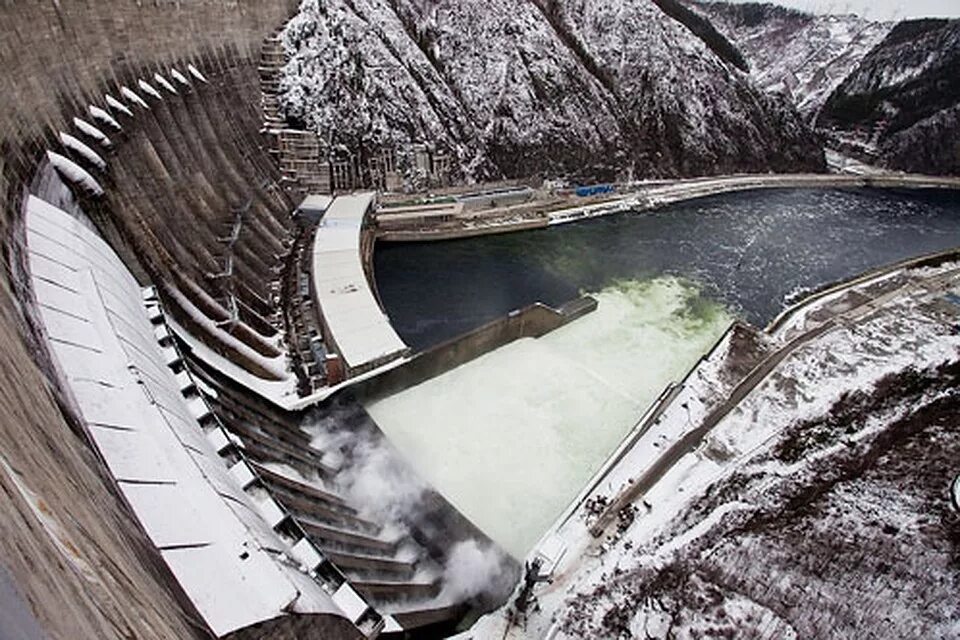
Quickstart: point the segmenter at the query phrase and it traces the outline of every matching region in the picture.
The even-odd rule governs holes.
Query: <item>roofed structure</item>
[[[316,233],[313,252],[313,280],[314,292],[328,331],[328,335],[345,364],[348,377],[361,374],[403,357],[408,353],[408,346],[400,339],[380,305],[366,274],[364,263],[363,230],[375,202],[374,192],[337,197],[329,207]]]
[[[254,479],[252,468],[243,457],[221,457],[233,444],[231,436],[207,420],[212,413],[196,391],[196,382],[180,366],[180,357],[165,326],[151,321],[162,316],[153,293],[144,296],[134,277],[108,245],[91,228],[58,208],[30,195],[27,204],[27,230],[30,270],[50,346],[92,439],[124,497],[185,592],[214,633],[221,636],[268,622],[277,633],[286,627],[282,619],[296,613],[332,617],[357,625],[364,635],[375,635],[385,623],[344,580],[321,568],[326,560],[306,536],[284,526],[288,516],[268,492],[247,492]]]

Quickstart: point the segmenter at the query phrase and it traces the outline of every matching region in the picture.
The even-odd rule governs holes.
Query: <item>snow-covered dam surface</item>
[[[380,294],[396,329],[408,344],[423,349],[537,300],[556,305],[585,291],[598,299],[598,311],[541,339],[519,341],[428,382],[367,406],[374,418],[419,471],[456,506],[517,558],[524,556],[666,386],[682,377],[737,317],[762,327],[793,301],[822,286],[903,259],[960,245],[960,194],[953,192],[810,190],[782,190],[711,197],[640,215],[624,215],[545,230],[446,243],[381,245],[376,252],[376,273]]]

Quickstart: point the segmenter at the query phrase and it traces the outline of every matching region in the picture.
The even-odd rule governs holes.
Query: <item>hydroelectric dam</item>
[[[904,259],[957,247],[960,236],[960,204],[954,191],[898,189],[782,189],[711,196],[658,208],[512,234],[425,244],[378,241],[377,192],[321,194],[317,141],[278,117],[277,93],[283,54],[276,32],[296,9],[296,2],[109,3],[34,3],[1,11],[16,37],[3,78],[0,220],[6,269],[0,281],[0,333],[3,367],[0,473],[4,510],[0,531],[0,620],[14,620],[32,638],[302,638],[447,637],[504,603],[521,577],[523,562],[608,461],[671,383],[684,377],[738,320],[761,326],[817,288]]]

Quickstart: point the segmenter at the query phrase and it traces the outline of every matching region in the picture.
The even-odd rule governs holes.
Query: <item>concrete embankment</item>
[[[882,267],[874,269],[853,278],[830,284],[811,292],[796,304],[786,309],[766,327],[765,332],[772,336],[793,317],[799,312],[813,304],[822,300],[827,297],[898,271],[906,269],[915,269],[929,267],[937,267],[952,260],[960,260],[960,247],[944,251],[904,260]]]
[[[666,205],[722,194],[763,189],[814,189],[851,188],[960,189],[960,178],[898,174],[866,175],[793,174],[789,175],[749,175],[716,177],[623,186],[630,191],[621,198],[598,203],[587,203],[582,206],[549,213],[549,225],[563,224],[621,212],[653,210]]]
[[[624,184],[617,187],[619,197],[584,198],[581,202],[558,208],[555,202],[543,202],[543,210],[534,209],[523,216],[510,216],[506,210],[492,209],[480,215],[475,214],[460,227],[424,225],[416,229],[378,231],[378,240],[404,242],[447,240],[530,230],[631,211],[650,211],[666,205],[714,195],[762,189],[820,189],[843,188],[920,189],[960,189],[960,178],[903,174],[848,175],[824,174],[803,174],[775,175],[763,174],[759,175],[740,175]]]
[[[419,354],[403,365],[351,387],[352,392],[360,399],[373,399],[389,396],[431,379],[517,340],[525,338],[539,338],[596,310],[598,301],[590,297],[584,296],[571,301],[556,309],[540,303],[523,308]]]
[[[466,238],[539,229],[549,227],[549,218],[545,214],[532,219],[501,221],[454,229],[441,229],[425,228],[413,230],[379,232],[376,239],[388,242],[405,242],[438,241]]]
[[[719,194],[760,189],[799,188],[913,188],[920,189],[933,188],[960,189],[960,178],[901,174],[856,175],[796,174],[794,175],[757,175],[731,176],[683,181],[642,190],[651,200],[654,206]]]

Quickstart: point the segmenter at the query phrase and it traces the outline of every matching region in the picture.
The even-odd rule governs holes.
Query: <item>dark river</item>
[[[618,215],[540,230],[436,243],[379,244],[375,255],[375,271],[381,298],[397,331],[413,348],[422,349],[462,333],[513,310],[538,301],[557,306],[583,292],[596,292],[620,280],[647,280],[667,274],[697,282],[705,296],[723,304],[737,316],[762,327],[802,293],[896,261],[960,245],[960,191],[784,189],[720,195],[668,206],[655,212]]]

